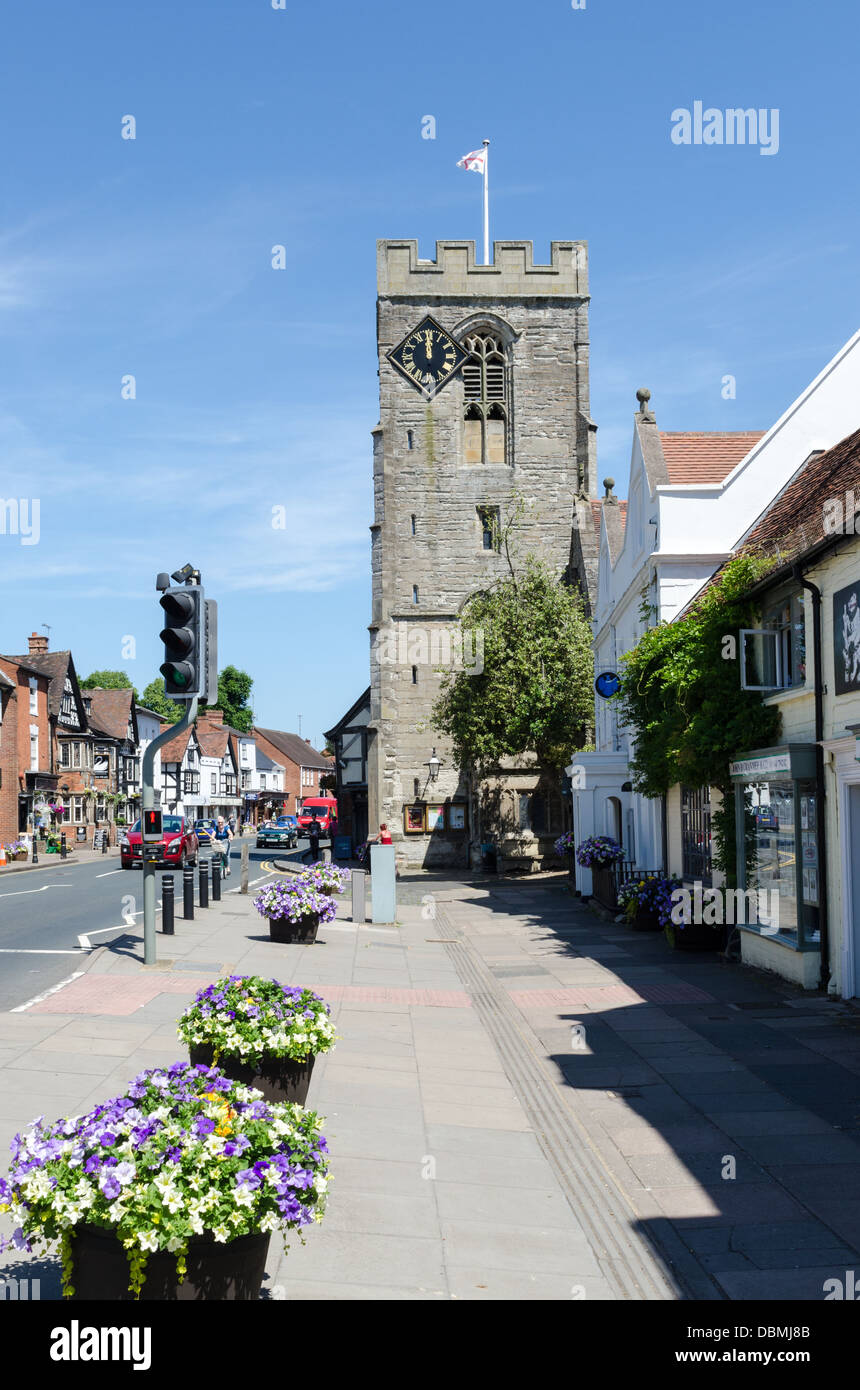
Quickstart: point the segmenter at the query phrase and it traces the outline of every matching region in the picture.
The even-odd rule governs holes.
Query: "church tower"
[[[483,649],[460,651],[456,641],[458,614],[469,596],[511,573],[499,536],[516,515],[515,546],[520,560],[531,552],[581,586],[590,612],[597,587],[593,500],[596,494],[596,428],[589,417],[589,367],[587,245],[577,241],[552,242],[550,265],[535,265],[531,242],[495,242],[492,265],[475,264],[475,242],[439,241],[435,260],[421,260],[415,240],[383,240],[378,243],[378,335],[380,414],[373,436],[374,520],[372,534],[371,713],[367,754],[370,831],[386,821],[399,852],[411,864],[468,866],[479,836],[477,801],[429,718],[442,670],[454,663],[479,671]],[[509,799],[508,821],[534,837],[551,833],[559,808],[543,806],[531,817],[528,798],[535,779],[526,767],[500,779],[498,794]]]

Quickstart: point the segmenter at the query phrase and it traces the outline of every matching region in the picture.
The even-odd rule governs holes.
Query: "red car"
[[[183,816],[163,815],[163,839],[157,863],[160,867],[179,868],[197,864],[199,847],[197,836],[188,820]],[[130,869],[135,866],[142,866],[142,845],[140,821],[139,818],[120,841],[121,863],[123,869]]]

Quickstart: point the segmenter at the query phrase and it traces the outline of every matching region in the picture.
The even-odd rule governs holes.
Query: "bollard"
[[[183,900],[184,916],[185,920],[194,920],[194,879],[193,868],[189,867],[185,867],[183,871]]]
[[[208,875],[209,865],[209,860],[201,860],[199,866],[199,905],[201,908],[208,908],[209,904],[209,879]]]
[[[64,860],[67,856],[67,845],[65,832],[61,832],[60,839],[60,855]]]
[[[364,926],[366,920],[366,873],[362,870],[351,870],[352,921]]]
[[[164,874],[162,878],[162,933],[169,936],[175,934],[174,921],[174,904],[175,890],[173,874]]]
[[[102,840],[102,853],[107,854],[109,842],[109,831],[106,830],[103,835]]]
[[[32,864],[38,864],[37,841],[37,833],[35,828],[33,833],[32,854]]]
[[[248,894],[249,882],[249,843],[246,842],[241,845],[241,868],[240,891],[244,894]]]
[[[216,902],[221,900],[221,866],[217,858],[212,860],[212,901]]]

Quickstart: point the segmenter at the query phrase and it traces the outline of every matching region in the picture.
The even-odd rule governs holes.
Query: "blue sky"
[[[242,0],[46,3],[5,10],[0,38],[0,495],[40,498],[40,544],[0,535],[3,588],[0,651],[25,650],[27,633],[51,625],[51,646],[71,646],[79,672],[122,665],[142,689],[161,661],[154,573],[193,561],[220,607],[220,656],[253,674],[258,722],[320,738],[367,684],[371,431],[378,413],[375,343],[375,238],[413,236],[428,257],[437,238],[480,237],[480,177],[454,167],[462,154],[491,138],[491,236],[534,239],[536,259],[547,260],[551,239],[582,238],[590,242],[592,414],[598,425],[599,478],[611,472],[624,495],[636,388],[646,384],[663,429],[767,428],[858,326],[858,194],[853,67],[860,23],[851,0],[725,0],[717,7],[676,0],[587,0],[583,11],[565,1],[410,4]],[[780,109],[780,150],[672,144],[670,113],[699,99],[707,106]],[[272,529],[272,507],[288,507],[287,530]],[[286,246],[286,270],[271,269],[272,245]],[[136,400],[121,399],[121,378],[135,374]],[[422,116],[436,117],[436,140],[421,139]],[[121,660],[126,635],[137,638],[137,660]],[[121,119],[135,116],[136,140],[121,139]],[[736,400],[722,398],[723,375],[736,376]]]

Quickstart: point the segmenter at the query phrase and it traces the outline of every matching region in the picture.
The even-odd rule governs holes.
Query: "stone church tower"
[[[510,574],[497,537],[519,508],[515,545],[520,559],[533,552],[581,586],[590,612],[596,595],[596,426],[590,421],[587,250],[585,242],[553,242],[550,265],[534,265],[531,242],[495,242],[493,264],[477,265],[474,242],[438,242],[435,260],[420,260],[415,240],[383,240],[378,243],[378,328],[380,419],[373,433],[374,519],[372,537],[371,708],[368,749],[368,788],[371,834],[381,820],[388,824],[400,856],[410,864],[467,865],[475,860],[481,838],[481,794],[453,764],[450,749],[430,724],[430,710],[439,688],[439,670],[457,662],[479,671],[481,647],[460,652],[456,640],[458,613],[471,594]],[[491,790],[509,828],[511,860],[537,858],[543,841],[561,830],[561,789],[537,793],[535,771],[527,766],[502,768]]]

